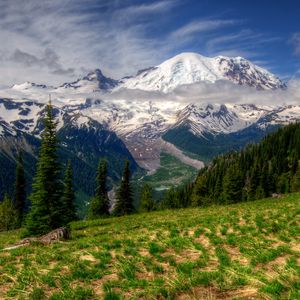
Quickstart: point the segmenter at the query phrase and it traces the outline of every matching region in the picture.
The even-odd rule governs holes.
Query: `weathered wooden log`
[[[39,237],[29,237],[22,240],[16,243],[15,244],[3,249],[4,250],[10,250],[29,245],[33,242],[37,242],[42,244],[44,245],[48,245],[52,243],[57,242],[61,240],[66,240],[70,238],[70,233],[67,227],[62,227],[57,229],[56,229],[46,234]]]
[[[43,244],[50,244],[54,242],[59,241],[63,239],[69,239],[70,235],[69,236],[69,231],[66,227],[62,227],[57,229],[56,229],[38,238],[38,241],[42,243]]]

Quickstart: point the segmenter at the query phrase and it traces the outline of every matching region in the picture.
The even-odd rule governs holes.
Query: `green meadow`
[[[0,251],[0,299],[70,299],[74,300],[89,299],[300,299],[300,255],[299,232],[300,193],[288,195],[278,199],[267,199],[224,206],[170,210],[88,221],[79,221],[71,224],[71,239],[46,246],[38,243],[12,250]],[[20,239],[23,230],[0,233],[0,249],[12,244]]]

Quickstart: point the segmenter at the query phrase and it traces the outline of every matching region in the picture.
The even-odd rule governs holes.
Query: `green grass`
[[[176,186],[184,184],[190,182],[196,178],[198,171],[194,168],[183,163],[178,159],[164,152],[162,152],[160,156],[160,162],[161,166],[154,174],[149,176],[145,176],[143,180],[144,183],[148,183],[150,185],[154,188],[169,188],[172,186]]]
[[[300,194],[292,194],[280,199],[269,199],[232,205],[160,211],[122,217],[75,222],[71,224],[72,232],[72,240],[45,246],[37,244],[8,251],[0,251],[0,299],[159,299],[300,299],[299,235]],[[0,249],[20,239],[21,231],[13,231],[0,234]]]

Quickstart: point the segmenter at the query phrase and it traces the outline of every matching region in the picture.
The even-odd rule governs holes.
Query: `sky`
[[[234,0],[163,0],[159,1],[113,0],[0,0],[0,86],[6,86],[27,81],[56,85],[75,80],[93,69],[100,68],[105,75],[116,79],[135,74],[137,70],[156,65],[173,56],[182,52],[196,52],[206,56],[224,55],[245,57],[258,65],[267,69],[286,81],[300,77],[300,0],[254,0],[250,1]]]

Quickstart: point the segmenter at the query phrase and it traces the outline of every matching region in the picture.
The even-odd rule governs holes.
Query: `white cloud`
[[[207,32],[222,28],[225,26],[233,25],[237,22],[233,20],[198,20],[200,21],[195,21],[191,22],[172,32],[171,37],[174,38],[185,38],[191,35],[192,35],[203,32]]]
[[[202,82],[190,85],[184,85],[177,88],[172,92],[167,94],[158,91],[152,92],[137,90],[131,90],[125,89],[119,90],[111,94],[103,95],[101,97],[106,100],[123,100],[146,101],[171,101],[185,103],[187,104],[192,103],[198,104],[205,103],[213,103],[224,104],[228,103],[245,104],[254,104],[275,106],[288,105],[299,105],[300,101],[300,80],[292,80],[288,83],[288,87],[285,91],[280,89],[274,90],[257,90],[252,87],[242,86],[226,81],[219,81],[212,83]]]
[[[72,79],[80,74],[82,69],[92,69],[99,67],[108,75],[118,78],[124,75],[128,75],[142,67],[156,63],[163,57],[159,50],[160,42],[146,37],[145,32],[149,26],[148,22],[135,21],[134,16],[147,16],[154,13],[164,12],[176,5],[177,1],[158,1],[148,5],[128,5],[124,7],[127,1],[98,1],[87,0],[83,2],[79,0],[65,1],[56,0],[50,1],[31,0],[27,1],[16,0],[14,1],[0,1],[0,39],[7,42],[2,44],[1,50],[5,53],[0,64],[0,74],[6,74],[0,78],[1,83],[11,83],[24,81],[23,70],[26,66],[27,74],[26,80],[44,81],[56,84]],[[55,60],[48,59],[49,54],[55,56]]]
[[[138,15],[153,14],[159,13],[167,10],[177,5],[179,1],[171,0],[166,0],[164,1],[160,1],[148,4],[142,4],[130,6],[123,9],[118,10],[117,13],[120,15],[124,16],[128,16],[136,18]]]
[[[115,78],[134,74],[137,70],[158,64],[172,55],[184,50],[189,52],[195,41],[201,37],[201,42],[208,55],[217,53],[225,45],[223,53],[231,53],[237,55],[247,55],[253,53],[249,43],[238,45],[238,40],[242,41],[244,37],[238,36],[234,47],[230,47],[220,40],[223,28],[228,28],[232,30],[234,36],[235,26],[240,21],[213,18],[199,19],[176,28],[176,23],[167,21],[179,17],[181,7],[187,1],[171,0],[154,1],[141,4],[141,1],[123,0],[84,0],[42,0],[16,0],[10,1],[0,0],[0,38],[1,42],[0,59],[0,84],[20,83],[27,80],[36,82],[56,85],[68,81],[74,80],[88,70],[98,68],[102,69],[105,75]],[[207,43],[212,40],[210,47]]]

